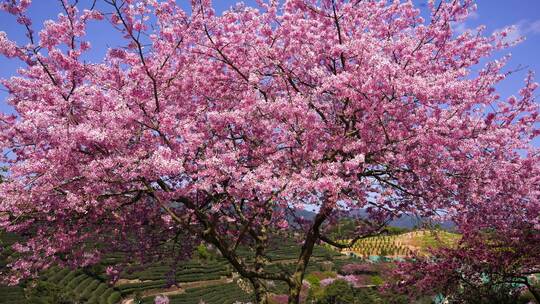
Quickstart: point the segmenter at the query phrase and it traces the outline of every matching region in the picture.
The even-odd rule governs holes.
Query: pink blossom
[[[280,294],[282,295],[272,295],[272,297],[271,298],[274,303],[279,304],[287,304],[288,302],[288,295]]]
[[[0,54],[1,54],[9,58],[11,58],[17,56],[18,52],[19,52],[16,44],[12,41],[7,38],[7,34],[5,32],[1,31],[0,32]]]
[[[156,304],[169,304],[169,302],[170,302],[168,297],[164,295],[159,295],[155,297],[154,302]]]
[[[325,287],[333,283],[337,278],[328,278],[324,279],[320,281],[320,285],[321,287]]]
[[[450,24],[465,19],[474,9],[473,1],[443,1],[430,7],[433,18],[425,18],[412,2],[336,1],[261,1],[261,10],[241,5],[219,16],[206,1],[194,1],[190,12],[171,1],[130,0],[128,6],[107,8],[101,13],[70,7],[53,19],[47,20],[34,37],[35,45],[20,47],[0,32],[0,54],[25,61],[17,76],[2,80],[16,117],[0,116],[0,147],[4,153],[1,160],[7,171],[0,182],[0,228],[28,236],[5,277],[28,277],[53,264],[88,265],[106,253],[120,250],[141,261],[164,256],[164,243],[180,237],[172,255],[186,255],[202,237],[235,261],[238,248],[247,247],[262,258],[272,250],[265,244],[276,235],[295,235],[303,246],[306,263],[314,244],[329,242],[324,229],[341,218],[366,212],[370,221],[359,221],[354,233],[364,236],[380,233],[382,225],[401,213],[410,213],[433,218],[443,211],[445,218],[454,222],[462,236],[461,251],[446,250],[433,254],[441,258],[417,263],[428,275],[422,278],[405,272],[404,282],[434,287],[466,264],[483,268],[486,260],[499,269],[522,273],[538,268],[538,235],[540,152],[534,142],[540,133],[540,116],[534,74],[528,74],[520,91],[504,100],[496,88],[506,77],[507,57],[493,59],[499,50],[510,45],[501,35],[485,36],[480,32],[455,35]],[[124,39],[100,61],[88,63],[82,53],[90,49],[85,37],[89,20],[109,21]],[[30,1],[2,1],[2,8],[25,25],[30,21],[25,13]],[[234,264],[239,273],[262,276],[253,265],[238,258]],[[496,231],[493,242],[511,250],[502,254],[485,243],[485,231]],[[300,218],[297,211],[308,208],[317,212],[314,218]],[[353,285],[358,277],[342,277]],[[96,249],[86,245],[107,244]]]
[[[106,275],[110,277],[112,282],[114,282],[118,280],[119,279],[120,271],[115,267],[111,266],[107,266],[106,269]]]

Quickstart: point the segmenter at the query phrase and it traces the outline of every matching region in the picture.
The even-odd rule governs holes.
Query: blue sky
[[[499,57],[510,52],[513,56],[507,68],[514,69],[521,67],[526,67],[500,84],[498,89],[503,97],[509,96],[516,93],[522,85],[527,70],[531,70],[537,73],[537,79],[540,79],[540,0],[477,0],[478,10],[465,24],[455,25],[456,30],[460,31],[469,28],[474,28],[482,24],[487,27],[487,34],[510,25],[515,25],[516,29],[512,36],[525,36],[526,40],[517,46],[502,53],[495,55]],[[103,56],[108,46],[115,46],[120,38],[118,34],[111,31],[107,26],[107,22],[93,22],[88,29],[88,38],[92,43],[92,50],[86,59],[90,61],[99,61]],[[61,9],[57,0],[34,0],[28,14],[33,18],[35,31],[48,19],[54,19]],[[22,43],[26,42],[23,29],[15,21],[13,17],[0,11],[0,31],[6,32],[10,38]],[[16,60],[11,60],[0,56],[0,77],[5,78],[16,74],[16,70],[21,64]],[[235,4],[237,0],[213,0],[215,8],[219,13]],[[6,104],[4,100],[7,94],[4,90],[0,90],[0,111],[7,112],[13,111]],[[89,6],[93,0],[80,0],[81,6]],[[187,7],[190,2],[189,0],[176,0],[181,5]],[[415,3],[424,7],[426,0],[414,0]],[[248,5],[255,5],[255,0],[243,1]],[[103,7],[103,3],[97,5]]]

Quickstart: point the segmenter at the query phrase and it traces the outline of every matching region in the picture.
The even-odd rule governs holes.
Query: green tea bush
[[[76,288],[84,279],[88,278],[89,277],[85,274],[80,274],[74,278],[66,285],[66,289],[72,290]]]
[[[26,303],[26,297],[25,299],[24,289],[18,286],[0,286],[0,302],[1,304],[22,303]]]
[[[52,283],[57,283],[61,281],[69,272],[70,274],[70,270],[66,268],[60,270],[53,275],[47,280],[50,281]]]
[[[114,291],[113,289],[109,288],[99,296],[98,301],[99,304],[108,304],[107,302],[109,297],[111,296]]]
[[[78,295],[81,295],[84,291],[94,280],[94,279],[90,277],[86,277],[83,281],[81,281],[79,285],[74,289],[74,293]]]
[[[94,280],[85,288],[79,296],[86,299],[90,298],[94,290],[97,289],[100,284],[100,282],[96,280]]]
[[[101,283],[90,295],[88,303],[98,303],[98,300],[102,293],[104,293],[108,288],[108,287],[105,283]]]
[[[64,286],[66,285],[73,279],[78,275],[81,273],[78,271],[70,271],[67,275],[62,278],[62,279],[56,284],[60,286]]]
[[[107,300],[107,304],[115,304],[119,302],[120,302],[121,298],[121,294],[119,292],[115,291],[116,292],[111,293],[108,299]]]
[[[230,284],[216,285],[187,289],[186,293],[169,296],[170,302],[172,304],[198,304],[201,300],[208,304],[231,304],[237,301],[246,302],[252,302],[253,300],[251,296],[245,293],[234,283],[228,283]],[[148,304],[154,303],[153,302],[154,297],[147,297],[143,299],[143,303]]]

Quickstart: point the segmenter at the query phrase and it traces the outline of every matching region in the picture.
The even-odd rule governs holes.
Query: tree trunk
[[[540,293],[539,291],[535,289],[535,287],[530,284],[527,284],[528,289],[531,293],[535,299],[536,301],[536,302],[540,304]]]
[[[293,282],[289,287],[289,291],[288,304],[299,304],[300,302],[300,295],[302,287],[302,280],[303,274],[299,274],[295,273],[293,276]]]
[[[200,236],[207,242],[214,245],[219,250],[222,255],[240,275],[246,279],[251,283],[257,304],[268,304],[268,294],[265,286],[261,282],[261,278],[247,274],[247,269],[241,262],[235,251],[231,251],[226,243],[220,238],[216,232],[216,227],[210,219],[189,200],[186,200],[182,202],[194,211],[198,219],[204,226],[205,229]],[[256,271],[260,273],[264,264],[262,253],[264,253],[267,238],[265,234],[258,244],[257,251],[256,261],[255,265]]]
[[[257,304],[268,304],[268,295],[266,290],[259,280],[255,278],[251,278],[249,279],[252,285],[254,290],[255,300]]]
[[[245,275],[246,270],[241,264],[237,262],[238,258],[233,254],[232,256],[230,252],[223,250],[224,246],[216,238],[211,236],[207,234],[208,235],[203,235],[203,239],[212,244],[221,252],[222,256],[226,258],[232,266],[240,275],[246,279],[251,283],[257,304],[268,304],[268,294],[266,289],[261,282],[259,278],[253,276],[249,276]]]
[[[322,209],[316,216],[312,226],[306,235],[306,239],[302,247],[300,255],[297,262],[296,270],[292,277],[289,286],[289,293],[288,304],[300,304],[300,295],[302,287],[302,283],[305,273],[308,264],[313,252],[314,245],[318,241],[320,236],[319,231],[320,227],[327,217],[326,213]]]

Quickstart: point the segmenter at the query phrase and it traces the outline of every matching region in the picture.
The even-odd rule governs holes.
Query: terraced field
[[[160,289],[166,286],[166,280],[171,270],[170,266],[166,265],[152,265],[142,271],[130,273],[124,273],[121,275],[122,281],[115,287],[121,292],[122,296],[127,296],[136,292],[141,292],[154,289]],[[175,274],[176,282],[180,284],[193,282],[204,281],[218,280],[224,277],[228,277],[232,275],[230,268],[225,260],[220,260],[202,264],[195,261],[189,261],[177,266],[175,270]],[[128,283],[121,283],[123,282],[132,281]]]
[[[40,276],[40,280],[51,284],[58,287],[63,290],[69,291],[73,297],[79,301],[86,303],[99,304],[113,304],[119,302],[121,298],[121,293],[116,289],[108,285],[106,281],[101,278],[95,277],[79,269],[75,270],[64,268],[53,267]]]
[[[243,302],[248,302],[253,301],[253,298],[247,293],[240,288],[235,282],[226,284],[187,289],[184,293],[168,296],[171,304],[199,304],[201,300],[208,304],[231,304],[238,301]],[[143,298],[143,304],[149,304],[154,303],[154,297]]]
[[[12,287],[0,286],[0,303],[3,304],[23,304],[27,303],[25,298],[24,296],[24,292],[23,288],[19,287],[20,286]]]
[[[196,259],[179,263],[171,273],[171,261],[166,261],[149,265],[142,270],[134,271],[125,271],[120,274],[120,280],[113,286],[108,283],[104,271],[105,267],[123,260],[123,254],[111,254],[104,257],[99,265],[86,269],[71,269],[55,267],[43,272],[38,280],[31,282],[32,288],[23,285],[15,287],[0,286],[0,304],[36,303],[43,304],[59,303],[60,298],[83,303],[98,304],[115,304],[127,301],[137,294],[145,296],[144,303],[152,303],[155,295],[167,290],[167,282],[173,276],[176,282],[175,292],[169,295],[172,303],[198,303],[202,298],[207,304],[218,303],[232,303],[236,301],[251,301],[249,294],[242,290],[233,278],[232,269],[228,262],[218,256],[211,260],[200,261]],[[293,266],[291,262],[295,261],[299,251],[298,245],[292,242],[280,242],[270,249],[267,257],[268,263],[268,271],[279,271],[284,268],[292,270]],[[321,271],[323,261],[330,259],[345,258],[340,253],[320,246],[314,249],[314,257],[307,271]],[[1,245],[5,249],[0,252],[0,267],[5,267],[8,257],[15,253],[8,247],[19,239],[16,235],[0,234]],[[247,262],[253,259],[252,253],[245,249],[239,253]]]
[[[12,287],[4,286],[0,286],[0,304],[22,304],[27,302],[24,296],[24,289],[19,286]],[[18,236],[0,231],[0,271],[6,267],[8,257],[13,254],[13,250],[10,247],[11,245],[20,239]]]
[[[99,265],[85,269],[71,269],[54,267],[42,273],[39,279],[31,283],[32,288],[28,288],[25,295],[24,285],[13,287],[0,287],[0,304],[36,303],[43,304],[58,303],[58,295],[81,303],[101,304],[133,303],[132,299],[137,295],[143,299],[143,303],[152,303],[156,294],[167,293],[172,303],[198,304],[201,299],[208,304],[225,304],[237,301],[251,301],[249,293],[240,287],[229,263],[218,255],[208,260],[195,259],[178,263],[175,267],[171,268],[171,261],[164,261],[147,266],[142,270],[126,270],[120,274],[120,280],[114,285],[110,285],[104,272],[105,267],[123,260],[123,255],[119,253],[105,256]],[[373,237],[361,240],[352,248],[352,252],[365,256],[377,255],[384,256],[408,256],[413,252],[425,252],[429,247],[450,246],[459,239],[458,235],[441,231],[416,231],[399,235]],[[283,241],[275,244],[268,252],[266,271],[273,272],[288,270],[292,272],[299,250],[298,243]],[[353,261],[337,251],[327,247],[317,246],[314,250],[312,259],[306,270],[310,273],[339,270],[343,265]],[[15,235],[0,234],[0,239],[3,249],[0,253],[0,268],[5,267],[8,257],[15,253],[8,247],[19,239]],[[244,249],[238,253],[248,262],[254,258],[252,252]],[[276,283],[275,293],[282,293],[287,288]],[[171,287],[166,283],[174,278],[176,285]],[[51,289],[55,295],[50,295]]]
[[[439,231],[419,230],[397,235],[371,237],[360,240],[350,249],[343,251],[346,253],[351,252],[363,256],[379,256],[402,257],[409,257],[414,253],[427,254],[428,248],[435,248],[443,246],[451,246],[459,240],[459,235],[457,234],[444,231]]]

